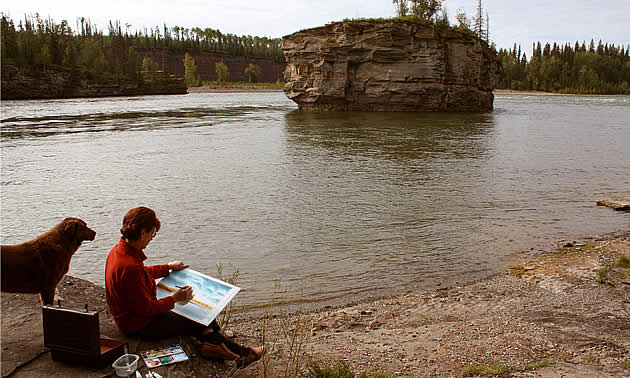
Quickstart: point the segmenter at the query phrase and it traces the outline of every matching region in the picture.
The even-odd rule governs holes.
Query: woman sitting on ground
[[[105,275],[106,297],[109,308],[118,328],[128,336],[151,340],[180,336],[191,336],[200,341],[202,355],[209,358],[227,360],[237,360],[237,365],[241,367],[259,359],[263,353],[263,348],[252,348],[239,345],[223,335],[218,324],[214,321],[207,327],[170,311],[176,303],[186,303],[193,299],[194,294],[191,286],[185,286],[175,291],[172,295],[157,300],[155,279],[167,276],[170,270],[181,270],[189,267],[179,260],[162,265],[145,266],[143,262],[147,257],[144,250],[162,226],[154,211],[145,207],[131,209],[124,217],[121,231],[122,236],[119,242],[110,252],[106,262]]]

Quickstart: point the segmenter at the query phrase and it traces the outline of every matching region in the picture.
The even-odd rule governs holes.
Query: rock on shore
[[[494,97],[492,92],[497,82],[500,65],[495,52],[488,47],[487,43],[472,35],[450,29],[439,28],[433,25],[399,20],[381,21],[353,21],[332,23],[325,26],[301,31],[284,37],[283,49],[287,63],[284,91],[289,98],[297,103],[300,110],[323,111],[471,111],[475,112],[492,110]]]

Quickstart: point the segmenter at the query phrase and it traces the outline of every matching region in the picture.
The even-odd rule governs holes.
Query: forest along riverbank
[[[412,293],[335,308],[328,306],[309,312],[289,312],[281,308],[270,308],[269,315],[251,314],[234,316],[226,333],[249,345],[264,344],[268,350],[263,360],[239,371],[232,362],[221,364],[197,357],[195,347],[189,338],[178,338],[151,344],[129,339],[131,353],[171,343],[182,343],[192,359],[155,370],[164,376],[204,376],[211,375],[252,376],[295,376],[310,369],[323,369],[327,366],[345,366],[355,372],[381,372],[396,375],[438,376],[496,374],[526,375],[535,370],[538,376],[593,376],[628,377],[630,373],[630,232],[624,232],[577,242],[562,242],[557,250],[527,257],[489,278],[466,285]],[[40,307],[36,296],[2,293],[2,375],[33,376],[54,371],[59,375],[101,376],[112,373],[110,367],[97,371],[52,361],[43,344]],[[103,288],[82,280],[67,276],[58,286],[58,295],[67,307],[83,308],[85,303],[101,314],[101,333],[119,339],[125,339],[116,329],[106,306]]]

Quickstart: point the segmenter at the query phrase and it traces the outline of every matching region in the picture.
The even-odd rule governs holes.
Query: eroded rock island
[[[441,28],[434,25],[401,20],[336,22],[324,26],[300,31],[283,38],[283,50],[287,63],[284,92],[292,100],[298,104],[300,110],[313,111],[452,111],[483,112],[493,110],[493,93],[501,67],[494,50],[484,41],[469,33],[449,28]]]

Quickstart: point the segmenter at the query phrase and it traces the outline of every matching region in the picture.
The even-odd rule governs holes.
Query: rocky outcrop
[[[407,21],[389,20],[385,21],[354,21],[333,23],[325,26],[302,31],[283,37],[283,49],[287,63],[284,91],[289,98],[297,103],[300,110],[325,111],[489,111],[493,108],[493,92],[501,66],[495,54],[483,41],[471,34],[450,29],[439,28],[433,25]]]
[[[89,78],[87,74],[77,71],[59,68],[51,68],[37,72],[25,70],[14,66],[2,66],[1,78],[1,100],[70,98],[149,95],[182,94],[187,93],[187,88],[182,78],[169,77],[159,78],[150,82],[122,80],[118,81],[100,82]]]

